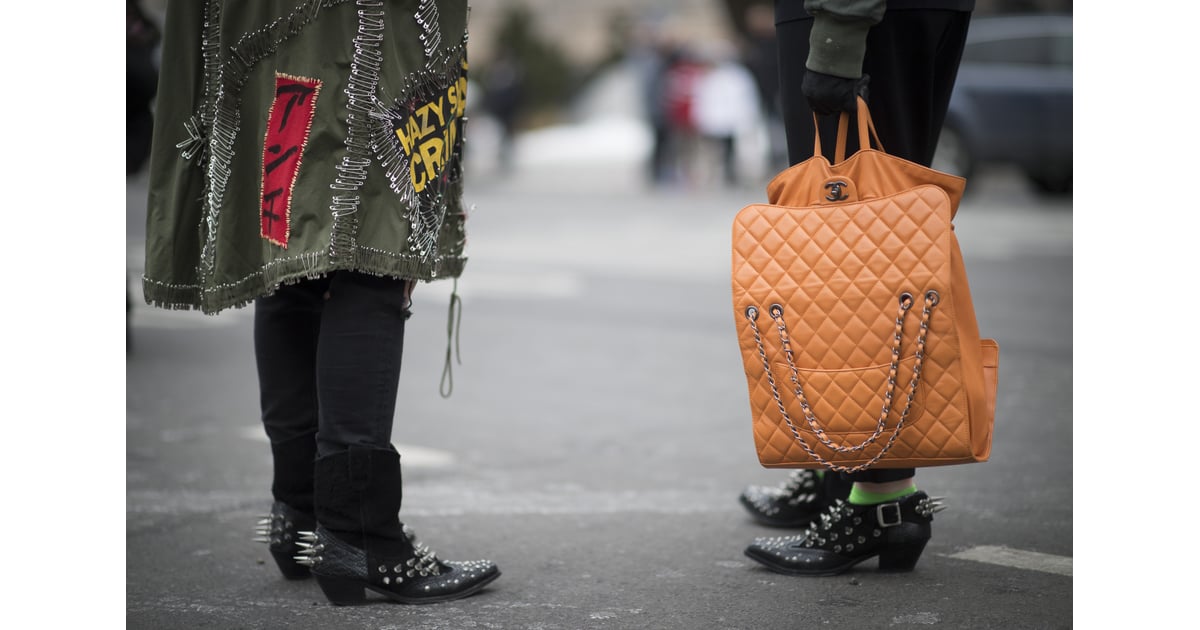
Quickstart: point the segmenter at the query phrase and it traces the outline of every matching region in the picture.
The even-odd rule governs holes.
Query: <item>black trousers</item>
[[[255,303],[254,341],[259,381],[262,422],[272,446],[315,440],[318,457],[342,451],[353,445],[389,448],[396,405],[406,319],[410,316],[409,287],[405,281],[345,271],[283,287]],[[296,473],[312,478],[311,460],[306,468]]]
[[[862,72],[870,76],[867,99],[879,139],[887,153],[928,166],[932,161],[939,133],[944,122],[970,20],[970,12],[942,10],[889,10],[882,21],[869,31]],[[814,142],[813,114],[801,90],[813,21],[809,17],[778,22],[776,26],[780,59],[780,92],[790,165],[812,158]],[[849,481],[878,482],[897,481],[915,476],[915,468],[901,469],[874,469],[842,476]],[[833,161],[838,116],[821,116],[819,120],[822,152]],[[859,149],[853,115],[846,155]]]
[[[889,10],[882,21],[869,31],[863,72],[870,76],[868,102],[873,120],[886,152],[923,165],[931,164],[952,92],[970,20],[970,12],[942,10]],[[801,90],[809,48],[809,34],[813,23],[811,18],[804,18],[776,24],[780,55],[781,100],[790,164],[796,164],[812,156],[813,138],[812,113]],[[838,116],[822,116],[821,121],[823,153],[832,160]],[[857,149],[857,134],[851,132],[848,145],[848,154]]]

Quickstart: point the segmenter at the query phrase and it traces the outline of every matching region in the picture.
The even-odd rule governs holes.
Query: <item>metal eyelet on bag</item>
[[[911,293],[905,292],[899,296],[899,300],[901,307],[906,310],[912,306],[913,302],[913,297]]]
[[[930,301],[930,305],[934,306],[938,304],[940,300],[940,294],[935,290],[930,290],[925,293],[925,298]]]
[[[746,308],[745,312],[745,316],[749,319],[753,321],[757,321],[759,311],[756,306],[751,305]]]
[[[770,313],[772,318],[776,319],[782,315],[783,311],[782,305],[775,303],[770,306]]]

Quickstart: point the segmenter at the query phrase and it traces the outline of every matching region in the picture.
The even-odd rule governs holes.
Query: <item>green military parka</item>
[[[168,4],[150,169],[144,292],[148,304],[215,313],[248,303],[284,284],[342,269],[423,281],[460,276],[465,262],[461,167],[466,90],[466,0],[181,0]]]

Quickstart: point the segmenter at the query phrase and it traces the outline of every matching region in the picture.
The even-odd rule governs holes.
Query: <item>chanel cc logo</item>
[[[827,200],[832,202],[841,201],[847,199],[848,195],[844,193],[844,188],[848,185],[843,181],[834,180],[826,183],[824,187],[830,191],[826,196]]]

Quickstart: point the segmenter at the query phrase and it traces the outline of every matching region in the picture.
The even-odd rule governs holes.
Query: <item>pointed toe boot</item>
[[[837,488],[832,488],[829,480],[822,480],[814,470],[798,469],[790,472],[787,481],[775,486],[750,485],[739,496],[740,503],[758,523],[772,527],[789,528],[805,528],[815,521],[836,497]]]
[[[440,560],[426,545],[417,543],[415,534],[398,519],[402,490],[399,456],[393,449],[351,446],[348,450],[319,458],[316,467],[315,499],[318,525],[314,531],[303,533],[297,561],[309,567],[328,600],[335,605],[367,603],[367,591],[373,591],[393,601],[408,604],[423,604],[455,600],[475,594],[500,576],[500,571],[494,563],[486,560],[462,562]]]
[[[319,526],[315,532],[306,535],[302,543],[306,548],[298,558],[300,562],[309,565],[319,585],[329,601],[337,606],[367,603],[367,591],[373,591],[393,601],[406,604],[428,604],[460,599],[474,594],[499,577],[500,571],[494,563],[484,560],[465,562],[440,560],[433,551],[422,545],[391,545],[390,553],[368,552],[344,541]]]
[[[809,576],[827,576],[840,574],[860,563],[875,557],[879,557],[879,569],[883,571],[912,571],[931,535],[932,514],[943,509],[940,498],[933,498],[919,491],[900,500],[876,505],[853,505],[839,499],[805,531],[797,535],[756,539],[745,551],[746,555],[771,570],[783,574]]]

